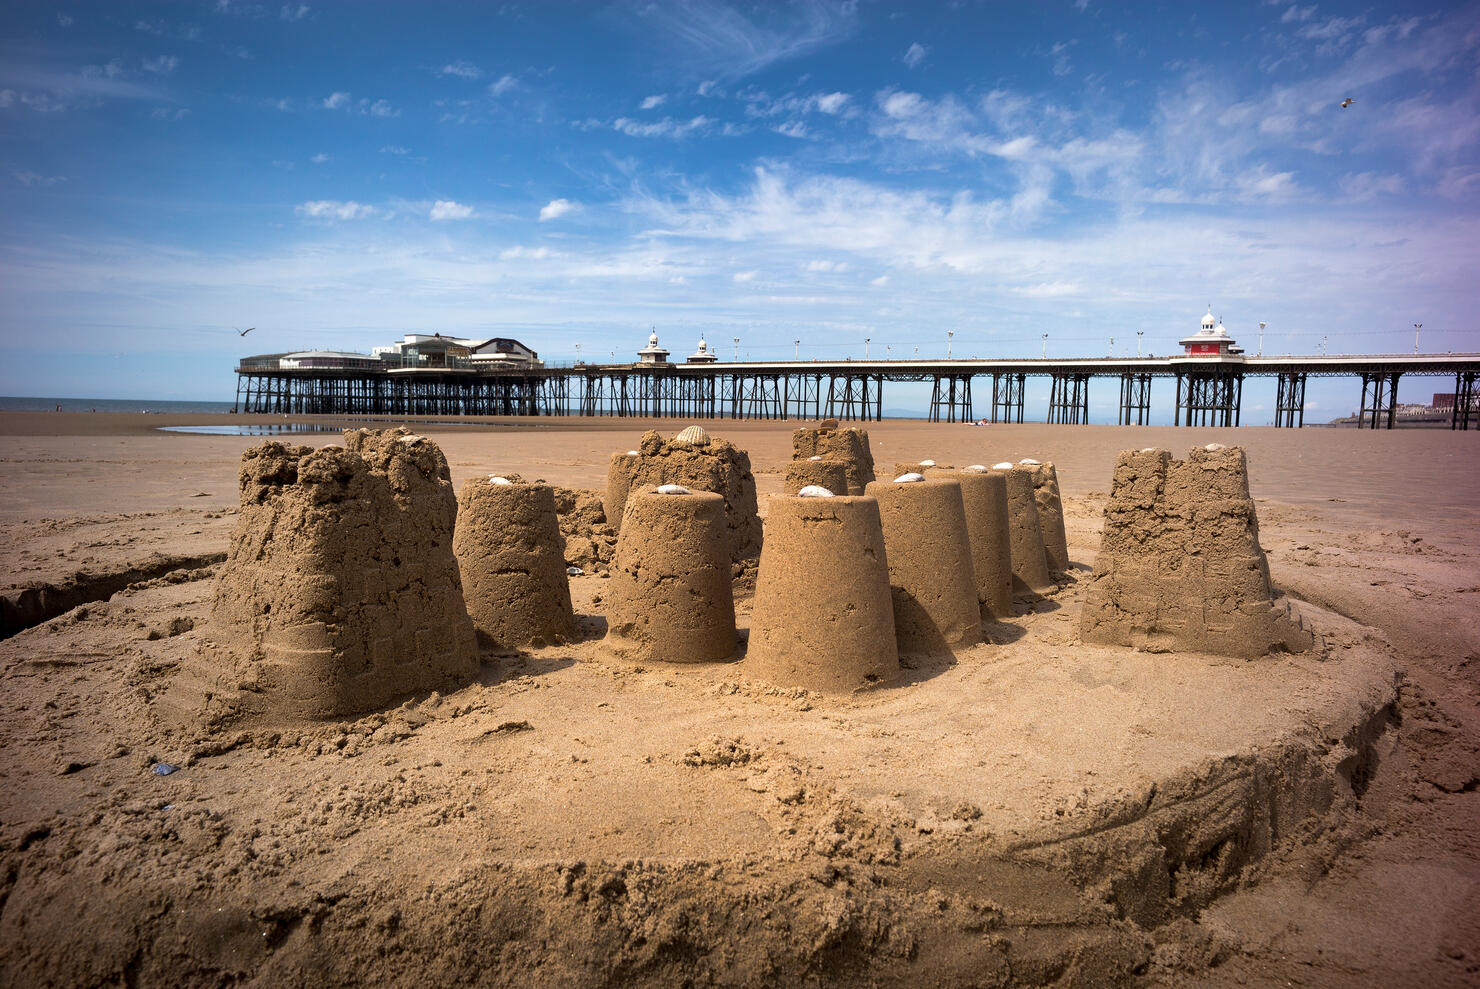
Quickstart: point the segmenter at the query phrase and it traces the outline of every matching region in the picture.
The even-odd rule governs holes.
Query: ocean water
[[[213,402],[86,398],[0,396],[0,411],[53,411],[59,406],[65,412],[143,412],[181,414],[227,413],[231,411],[233,403],[229,401]]]

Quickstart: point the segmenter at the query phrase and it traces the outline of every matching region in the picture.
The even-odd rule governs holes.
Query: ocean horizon
[[[0,411],[54,411],[59,407],[63,412],[152,413],[191,414],[209,414],[230,413],[234,403],[230,401],[213,401],[52,397],[0,396]]]

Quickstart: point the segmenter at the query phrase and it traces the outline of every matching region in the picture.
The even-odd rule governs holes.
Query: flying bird
[[[252,331],[256,327],[249,327],[244,330],[235,328],[239,335],[243,337]]]
[[[1346,108],[1352,105],[1356,101],[1351,98],[1346,98],[1339,104],[1341,108]]]

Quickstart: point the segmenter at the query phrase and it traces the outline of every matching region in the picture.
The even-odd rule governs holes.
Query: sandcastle
[[[736,625],[729,563],[724,498],[712,492],[692,491],[674,484],[655,487],[634,488],[627,502],[606,600],[608,632],[604,645],[610,653],[629,660],[686,663],[729,660],[736,649]]]
[[[629,491],[666,484],[678,484],[696,491],[714,492],[722,497],[725,510],[726,546],[734,576],[754,567],[761,550],[762,533],[755,483],[747,453],[724,439],[711,438],[698,429],[702,442],[666,440],[655,430],[643,434],[637,455],[617,455],[611,460],[605,512],[620,532]]]
[[[552,489],[548,485],[523,483],[500,477],[469,479],[459,493],[457,522],[453,542],[468,610],[481,644],[505,648],[558,643],[574,638],[575,628],[562,538]]]
[[[795,495],[803,488],[810,486],[816,486],[824,488],[836,495],[848,493],[847,469],[845,464],[836,460],[828,460],[814,456],[809,459],[792,461],[787,466],[784,482],[784,494]]]
[[[1047,563],[1050,571],[1066,572],[1070,565],[1062,500],[1056,470],[1054,464],[1024,459],[1017,464],[1018,469],[1029,469],[1032,479]]]
[[[835,494],[863,495],[866,485],[875,479],[873,458],[869,446],[869,437],[866,430],[855,427],[839,428],[834,420],[828,420],[818,427],[799,428],[793,432],[793,461],[807,460],[814,456],[820,456],[825,460],[838,461],[845,465],[847,484],[846,492],[835,490]]]
[[[261,716],[332,718],[368,712],[415,691],[460,686],[476,674],[479,664],[473,626],[466,609],[452,544],[456,504],[446,460],[434,442],[402,430],[344,432],[345,447],[312,448],[271,442],[244,452],[239,476],[240,518],[216,583],[206,640],[196,658],[205,687],[207,714],[214,718]]]
[[[1005,479],[1009,512],[1009,531],[1014,593],[1044,594],[1052,590],[1054,586],[1049,570],[1031,469],[1006,463],[993,465],[993,470],[1001,473]]]
[[[873,497],[783,497],[771,498],[753,608],[749,645],[744,665],[749,672],[778,684],[830,692],[846,692],[895,679],[899,669],[889,571],[878,502]]]
[[[981,641],[981,619],[960,485],[955,479],[925,479],[915,474],[917,481],[875,481],[866,486],[866,494],[878,500],[886,548],[897,641],[901,654],[920,653],[940,654]]]
[[[1118,458],[1111,495],[1106,507],[1102,542],[1081,615],[1081,635],[1086,642],[1134,646],[1149,651],[1191,650],[1251,659],[1277,650],[1302,651],[1313,646],[1313,637],[1287,607],[1275,605],[1266,557],[1259,543],[1255,508],[1249,492],[1244,450],[1213,445],[1193,449],[1186,460],[1174,460],[1166,450],[1124,451]]]
[[[961,486],[964,511],[979,602],[983,618],[1007,618],[1013,616],[1012,573],[1008,507],[1005,476],[978,465],[973,465],[951,475]]]

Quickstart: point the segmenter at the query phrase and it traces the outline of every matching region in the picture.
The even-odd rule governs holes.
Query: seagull
[[[237,329],[234,327],[240,336],[244,337],[244,336],[252,331],[256,327],[249,327],[245,330]]]
[[[1346,108],[1352,105],[1356,101],[1351,98],[1347,97],[1339,104],[1341,108]]]

